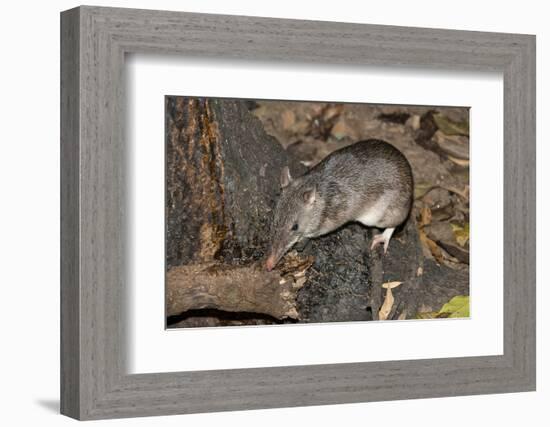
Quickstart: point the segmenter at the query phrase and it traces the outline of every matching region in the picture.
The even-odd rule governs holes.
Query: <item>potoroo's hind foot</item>
[[[372,240],[371,246],[371,250],[372,250],[376,247],[375,246],[381,243],[383,243],[384,250],[384,254],[386,254],[391,237],[395,229],[396,228],[386,228],[383,233],[375,235]]]

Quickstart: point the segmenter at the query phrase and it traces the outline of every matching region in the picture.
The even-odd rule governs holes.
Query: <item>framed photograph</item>
[[[84,6],[61,13],[61,412],[79,420],[329,404],[535,390],[535,36],[95,7]]]

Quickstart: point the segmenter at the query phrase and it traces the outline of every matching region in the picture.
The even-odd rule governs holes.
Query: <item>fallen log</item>
[[[167,274],[166,301],[166,316],[178,315],[185,311],[201,309],[213,309],[230,312],[240,312],[266,314],[276,319],[299,319],[299,314],[297,310],[296,297],[298,292],[306,282],[305,272],[311,264],[312,260],[307,258],[299,258],[297,263],[291,267],[292,272],[281,277],[280,271],[273,271],[269,272],[258,263],[245,266],[229,265],[217,262],[179,266],[171,268]]]

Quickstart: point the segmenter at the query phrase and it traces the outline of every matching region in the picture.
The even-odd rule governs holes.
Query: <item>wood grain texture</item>
[[[276,319],[299,318],[296,303],[297,291],[305,284],[304,272],[313,260],[304,260],[303,264],[305,268],[300,271],[302,279],[291,277],[282,278],[279,271],[267,272],[261,263],[244,266],[229,266],[215,262],[177,266],[173,267],[168,271],[166,281],[166,316],[178,315],[185,311],[206,308],[234,312],[257,313],[266,314]]]
[[[291,20],[107,8],[83,7],[62,13],[61,180],[62,277],[61,402],[62,413],[78,419],[93,419],[342,403],[535,390],[535,36]],[[501,71],[504,75],[504,169],[504,355],[498,356],[190,372],[127,375],[125,367],[126,350],[125,301],[130,272],[127,263],[128,236],[125,218],[127,169],[126,163],[124,57],[126,53],[176,54],[224,59],[286,60],[301,68],[314,62],[332,66],[384,65],[459,70]]]
[[[62,98],[60,115],[61,119],[61,138],[60,161],[63,166],[61,172],[61,224],[61,266],[61,340],[61,378],[61,412],[76,418],[80,412],[80,363],[79,327],[80,321],[79,257],[79,112],[80,83],[78,78],[80,66],[79,59],[79,15],[78,10],[67,11],[61,22],[61,77]]]

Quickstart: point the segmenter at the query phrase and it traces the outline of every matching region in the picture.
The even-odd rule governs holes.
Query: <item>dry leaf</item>
[[[469,254],[469,250],[465,248],[461,247],[457,244],[453,244],[448,242],[438,242],[441,247],[452,257],[453,257],[460,262],[466,264],[470,264]]]
[[[456,135],[452,136],[446,135],[439,130],[433,136],[432,140],[436,142],[441,150],[448,156],[453,156],[451,157],[465,160],[469,160],[469,148],[468,137]]]
[[[379,311],[379,320],[387,320],[387,318],[390,312],[394,302],[394,298],[391,289],[388,289],[386,293],[386,294],[384,302]]]
[[[385,289],[392,289],[396,287],[397,287],[403,283],[399,281],[394,281],[392,282],[387,282],[382,284],[381,286]]]
[[[333,119],[341,114],[344,108],[344,106],[340,104],[335,104],[337,105],[329,105],[325,110],[323,113],[323,119],[327,121],[329,121]]]
[[[421,246],[423,254],[424,257],[428,259],[433,259],[433,256],[429,247],[425,239],[426,235],[425,231],[421,228],[418,229],[419,237],[421,242]]]
[[[469,199],[469,187],[467,184],[462,191],[457,188],[452,186],[441,186],[448,191],[456,194],[460,196],[466,200],[467,202]]]
[[[414,130],[418,130],[420,127],[420,116],[416,114],[414,114],[407,120],[406,124],[407,124]]]
[[[295,113],[291,110],[286,110],[282,113],[281,118],[282,124],[282,128],[286,130],[290,129],[295,123],[296,121],[296,117]]]
[[[447,317],[456,318],[465,318],[470,317],[469,302],[469,296],[467,295],[465,296],[456,296],[451,299],[448,303],[444,304],[439,313],[441,317],[441,315],[447,314]]]
[[[347,124],[344,120],[340,119],[335,124],[331,129],[332,136],[338,140],[348,137],[352,139],[357,139],[357,136],[355,130]]]
[[[430,208],[428,207],[422,207],[420,213],[420,226],[422,227],[430,224],[432,219],[432,213]]]
[[[468,241],[469,239],[469,223],[467,223],[463,226],[459,226],[461,225],[455,223],[451,223],[452,230],[454,233],[456,241],[463,248]]]
[[[456,122],[452,120],[441,113],[433,114],[433,118],[437,126],[444,134],[449,135],[460,135],[469,136],[469,125],[468,121],[464,121]]]
[[[439,264],[443,264],[444,258],[443,254],[441,250],[437,244],[432,240],[428,238],[424,230],[420,229],[419,232],[419,236],[421,241],[429,250],[429,251],[433,256]]]
[[[461,159],[448,155],[447,158],[457,165],[464,167],[469,167],[469,160],[463,159]]]
[[[387,289],[385,299],[379,311],[379,320],[386,320],[390,312],[394,302],[394,298],[393,296],[392,289],[400,285],[403,282],[389,282],[382,284],[383,288]]]

